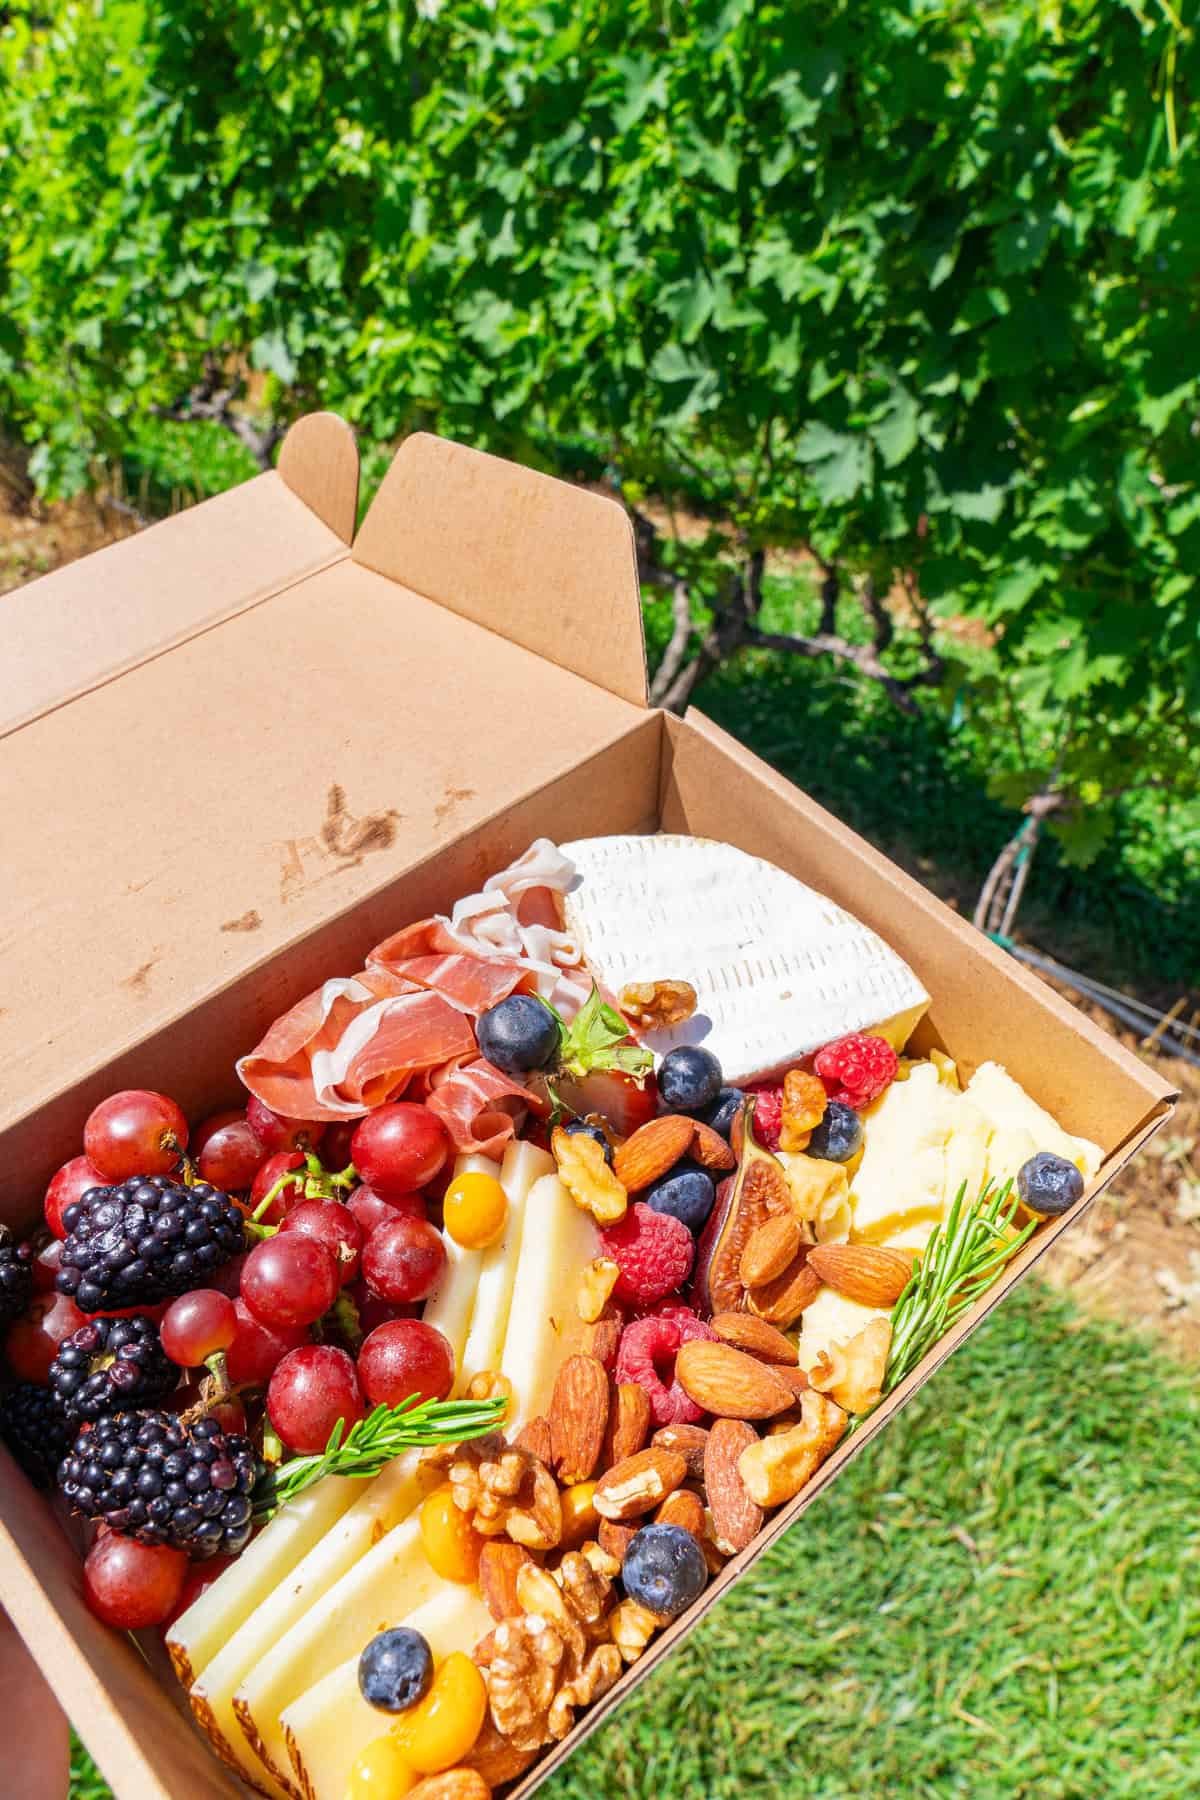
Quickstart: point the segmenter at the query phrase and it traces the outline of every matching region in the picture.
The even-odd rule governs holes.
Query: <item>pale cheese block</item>
[[[510,1433],[518,1430],[529,1420],[547,1411],[560,1362],[580,1347],[586,1328],[578,1313],[576,1298],[580,1276],[599,1251],[597,1230],[589,1214],[575,1204],[557,1175],[548,1174],[535,1181],[526,1199],[519,1257],[500,1367],[514,1388]]]
[[[888,1309],[870,1307],[844,1297],[831,1288],[825,1287],[802,1313],[800,1334],[797,1343],[799,1366],[807,1372],[811,1371],[822,1351],[827,1351],[836,1344],[844,1344],[874,1319],[889,1317]]]
[[[321,1800],[343,1800],[353,1765],[369,1744],[388,1730],[390,1716],[368,1705],[359,1693],[357,1674],[360,1650],[330,1672],[286,1708],[280,1720],[280,1732],[287,1745],[292,1766],[301,1789]],[[438,1664],[454,1651],[468,1654],[495,1624],[476,1589],[447,1583],[430,1599],[399,1621],[425,1635]]]
[[[461,1374],[464,1353],[475,1303],[477,1287],[485,1252],[463,1249],[445,1232],[443,1236],[447,1258],[446,1266],[441,1278],[426,1300],[422,1315],[423,1320],[444,1333],[454,1351],[456,1370]],[[454,1176],[470,1171],[499,1177],[500,1163],[478,1154],[464,1154],[455,1159]]]
[[[929,1005],[929,996],[909,966],[874,933],[838,905],[775,866],[729,845],[702,838],[666,834],[592,838],[561,846],[578,870],[576,882],[563,899],[564,917],[596,978],[615,996],[627,983],[686,978],[697,990],[699,1004],[693,1019],[674,1029],[640,1034],[659,1057],[677,1045],[702,1043],[719,1058],[726,1082],[736,1084],[797,1061],[837,1037],[858,1029],[879,1032],[900,1050]]]
[[[851,1184],[852,1240],[922,1250],[953,1194],[947,1194],[947,1152],[953,1133],[979,1121],[961,1095],[941,1083],[932,1063],[915,1064],[905,1080],[894,1082],[879,1100],[863,1111],[864,1149],[861,1163]],[[977,1180],[982,1181],[984,1144],[980,1146]]]
[[[361,1495],[237,1629],[190,1689],[189,1699],[210,1738],[219,1736],[240,1766],[255,1780],[261,1776],[261,1765],[247,1743],[235,1711],[234,1698],[248,1672],[270,1653],[276,1643],[385,1533],[411,1513],[423,1495],[418,1475],[420,1452],[414,1449],[395,1459],[372,1481],[356,1483]]]
[[[459,1390],[464,1389],[475,1374],[500,1369],[522,1243],[524,1215],[529,1194],[535,1182],[555,1169],[554,1157],[534,1144],[516,1140],[507,1147],[498,1173],[508,1204],[504,1233],[497,1243],[482,1252],[469,1330],[459,1363]]]
[[[1101,1148],[1087,1139],[1070,1135],[1014,1079],[1001,1065],[987,1061],[978,1068],[965,1088],[965,1097],[987,1121],[991,1132],[987,1158],[987,1172],[998,1184],[1015,1178],[1021,1166],[1038,1151],[1049,1151],[1075,1164],[1088,1180],[1096,1174],[1104,1158]]]
[[[419,1514],[414,1512],[379,1541],[289,1628],[243,1678],[234,1700],[234,1709],[249,1743],[269,1770],[280,1776],[288,1771],[288,1757],[279,1721],[281,1712],[305,1690],[348,1657],[359,1655],[364,1644],[380,1631],[401,1622],[407,1613],[435,1596],[447,1583],[431,1567],[422,1544]]]
[[[323,1538],[362,1493],[362,1482],[340,1477],[327,1477],[280,1510],[220,1577],[173,1625],[166,1644],[176,1673],[185,1686],[191,1685],[250,1615],[286,1578],[311,1548]]]

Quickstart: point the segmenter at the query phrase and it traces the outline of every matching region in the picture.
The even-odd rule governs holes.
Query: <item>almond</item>
[[[496,1623],[520,1613],[521,1609],[517,1596],[517,1578],[521,1567],[534,1562],[530,1552],[521,1546],[504,1539],[491,1539],[485,1542],[480,1553],[478,1583],[482,1597]]]
[[[492,1790],[484,1776],[477,1769],[459,1766],[420,1780],[408,1791],[413,1800],[491,1800]]]
[[[694,1340],[681,1345],[676,1357],[675,1376],[689,1397],[706,1411],[724,1417],[739,1419],[768,1418],[792,1405],[793,1391],[770,1366],[724,1343],[707,1340]]]
[[[691,1155],[696,1162],[710,1171],[731,1171],[737,1166],[737,1158],[730,1144],[710,1126],[697,1120],[694,1124],[691,1146]]]
[[[738,1312],[727,1312],[715,1316],[709,1321],[720,1339],[768,1363],[778,1366],[798,1364],[797,1346],[774,1326],[754,1314]]]
[[[651,1443],[653,1447],[666,1449],[683,1456],[687,1465],[688,1478],[697,1481],[702,1480],[705,1450],[709,1431],[704,1427],[689,1422],[660,1427],[652,1436]]]
[[[871,1307],[891,1307],[897,1301],[913,1272],[914,1253],[868,1244],[829,1243],[814,1246],[809,1250],[808,1263],[822,1281],[849,1299]]]
[[[623,1522],[655,1510],[667,1496],[683,1484],[687,1474],[687,1464],[682,1456],[673,1452],[651,1447],[623,1460],[604,1474],[596,1485],[593,1500],[596,1510],[602,1518]]]
[[[654,1515],[654,1522],[674,1524],[690,1532],[698,1541],[702,1541],[705,1535],[704,1507],[698,1495],[689,1489],[680,1488],[667,1497]]]
[[[809,1373],[801,1368],[775,1365],[773,1371],[790,1387],[794,1401],[813,1385]]]
[[[780,1214],[768,1218],[751,1233],[741,1254],[739,1272],[742,1283],[748,1288],[757,1288],[772,1280],[790,1267],[801,1245],[802,1233],[799,1221],[792,1214]]]
[[[623,1561],[624,1555],[638,1528],[635,1524],[624,1524],[614,1520],[602,1519],[597,1534],[597,1538],[600,1548],[619,1561]]]
[[[610,1400],[608,1422],[600,1460],[602,1469],[608,1469],[645,1448],[651,1424],[651,1408],[648,1393],[635,1383],[622,1383],[615,1387]]]
[[[554,1471],[561,1484],[568,1486],[588,1480],[599,1460],[609,1413],[609,1379],[603,1364],[591,1355],[570,1356],[561,1366],[555,1382],[548,1416]]]
[[[757,1435],[752,1426],[740,1419],[719,1418],[711,1428],[705,1458],[705,1488],[713,1523],[716,1547],[727,1555],[737,1554],[751,1542],[763,1525],[763,1512],[750,1496],[738,1471],[738,1460],[744,1450],[757,1441]]]
[[[527,1452],[549,1467],[553,1460],[553,1442],[548,1419],[539,1415],[526,1423],[518,1434],[515,1441],[517,1447]]]
[[[752,1288],[747,1295],[748,1308],[755,1314],[782,1329],[790,1327],[821,1290],[823,1281],[808,1264],[810,1249],[804,1245],[788,1269],[760,1287]]]
[[[695,1127],[694,1121],[679,1115],[669,1114],[649,1121],[633,1133],[615,1152],[614,1171],[617,1179],[628,1193],[640,1192],[669,1172],[691,1146]]]
[[[596,1358],[607,1370],[614,1366],[623,1328],[623,1319],[614,1309],[606,1309],[599,1319],[591,1323],[583,1334],[582,1351]]]

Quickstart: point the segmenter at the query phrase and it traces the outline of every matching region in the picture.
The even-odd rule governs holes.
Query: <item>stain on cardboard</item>
[[[289,839],[279,846],[281,857],[280,896],[284,904],[296,899],[320,881],[360,865],[366,855],[392,847],[402,814],[391,808],[359,816],[350,811],[342,785],[333,782],[328,789],[324,817],[316,835]]]
[[[456,809],[460,804],[475,797],[476,792],[473,788],[448,785],[443,798],[435,808],[435,819],[438,824],[443,823]]]
[[[157,954],[143,964],[130,975],[126,977],[120,982],[121,986],[138,995],[146,993],[149,988],[149,975],[160,959]]]
[[[257,909],[252,908],[236,918],[224,922],[219,928],[222,933],[238,933],[254,931],[260,928],[262,924],[262,919]]]

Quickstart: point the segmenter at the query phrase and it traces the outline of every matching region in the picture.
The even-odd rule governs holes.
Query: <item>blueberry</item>
[[[671,1050],[663,1059],[658,1072],[659,1096],[667,1112],[699,1113],[716,1101],[722,1085],[721,1067],[713,1053],[700,1046],[684,1045]]]
[[[860,1148],[863,1140],[863,1128],[860,1118],[853,1108],[841,1103],[830,1101],[824,1115],[812,1132],[807,1150],[810,1156],[837,1163],[849,1162]]]
[[[481,1055],[503,1073],[517,1075],[545,1067],[557,1053],[561,1031],[554,1015],[535,995],[513,994],[482,1014],[477,1023],[477,1039]]]
[[[358,1682],[361,1694],[370,1706],[391,1713],[402,1712],[419,1702],[429,1689],[433,1678],[433,1658],[429,1643],[419,1631],[401,1626],[382,1631],[370,1641],[360,1656],[358,1667]]]
[[[601,1127],[582,1119],[574,1119],[567,1123],[563,1128],[567,1135],[586,1135],[596,1140],[603,1148],[606,1162],[612,1167],[614,1160],[614,1153],[611,1143]]]
[[[726,1139],[730,1137],[734,1120],[744,1104],[745,1096],[742,1090],[736,1087],[722,1086],[713,1102],[701,1115],[704,1122]]]
[[[1022,1204],[1031,1212],[1040,1217],[1056,1216],[1065,1212],[1083,1193],[1085,1184],[1082,1174],[1074,1164],[1051,1152],[1042,1151],[1029,1158],[1017,1173],[1017,1188]]]
[[[696,1599],[707,1585],[707,1568],[700,1546],[690,1532],[677,1525],[658,1522],[638,1530],[627,1547],[622,1566],[622,1581],[628,1596],[660,1616],[675,1617]]]
[[[715,1200],[715,1184],[707,1171],[685,1160],[651,1186],[641,1197],[653,1211],[673,1216],[685,1224],[694,1235],[698,1235],[707,1221]]]

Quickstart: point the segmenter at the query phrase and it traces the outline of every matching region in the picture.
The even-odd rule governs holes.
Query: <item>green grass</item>
[[[1069,1302],[1033,1284],[1017,1292],[681,1648],[545,1790],[555,1800],[882,1800],[1167,1800],[1200,1792],[1200,1547],[1196,1504],[1200,1411],[1194,1375],[1119,1328],[1086,1319]],[[73,1800],[90,1800],[105,1790],[84,1787],[82,1758]]]

